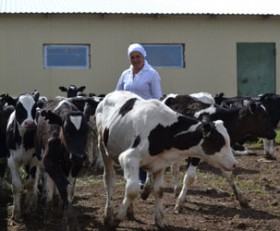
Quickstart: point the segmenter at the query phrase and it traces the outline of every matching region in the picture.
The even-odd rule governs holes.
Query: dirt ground
[[[249,200],[250,208],[241,208],[239,204],[235,199],[229,185],[216,169],[212,168],[205,163],[201,164],[197,173],[197,179],[189,191],[185,206],[182,214],[174,214],[175,197],[173,193],[173,188],[170,170],[166,171],[166,178],[164,197],[164,203],[165,207],[164,212],[169,230],[173,231],[193,231],[244,230],[273,231],[280,230],[280,146],[276,146],[278,161],[265,161],[263,158],[262,149],[251,149],[250,155],[236,156],[240,166],[234,172],[236,177],[236,181],[243,194],[243,196]],[[108,230],[103,225],[103,216],[105,201],[105,192],[103,186],[102,173],[91,173],[88,168],[77,181],[75,192],[74,206],[77,218],[76,230]],[[12,223],[9,216],[9,207],[12,203],[11,191],[8,189],[1,190],[0,205],[0,230],[23,231],[43,230],[60,231],[66,229],[63,225],[61,211],[54,211],[51,220],[48,224],[43,224],[43,216],[44,206],[41,205],[34,214],[24,217],[21,223]],[[145,201],[139,198],[134,202],[135,221],[124,220],[116,230],[138,231],[145,230],[155,230],[153,213],[154,211],[154,196],[152,195]],[[121,174],[118,174],[117,186],[115,192],[115,196],[116,206],[120,203],[123,196],[124,185]],[[181,173],[181,180],[183,176],[183,167]]]

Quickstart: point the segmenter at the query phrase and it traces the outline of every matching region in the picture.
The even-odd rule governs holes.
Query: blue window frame
[[[46,44],[48,45],[44,45],[44,67],[47,69],[89,69],[90,67],[90,45],[54,45]]]
[[[149,63],[153,66],[155,67],[170,68],[184,68],[185,66],[184,51],[185,49],[183,44],[142,44],[145,49],[147,53],[147,57],[146,58]]]

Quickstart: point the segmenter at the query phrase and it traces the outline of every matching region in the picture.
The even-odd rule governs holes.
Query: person
[[[132,43],[128,48],[128,58],[131,64],[129,68],[123,71],[116,86],[116,90],[123,90],[130,91],[136,94],[145,99],[160,99],[162,96],[161,79],[157,71],[147,62],[146,58],[147,54],[144,48],[141,44],[137,43]],[[140,185],[142,189],[146,179],[146,172],[140,168],[139,175]]]

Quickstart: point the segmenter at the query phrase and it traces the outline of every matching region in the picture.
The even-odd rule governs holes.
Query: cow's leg
[[[53,199],[54,192],[55,190],[55,186],[54,182],[51,178],[47,173],[44,173],[44,180],[45,178],[44,183],[45,183],[44,188],[44,196],[47,204],[45,205],[48,205]]]
[[[68,194],[68,201],[72,203],[74,196],[74,191],[76,180],[76,179],[78,175],[82,169],[85,161],[87,160],[83,158],[74,157],[72,161],[73,162],[73,166],[69,175],[67,179],[68,180],[70,184],[69,186],[70,190]]]
[[[180,168],[180,167],[179,163],[174,163],[171,167],[172,178],[174,185],[174,193],[176,197],[179,195],[180,188],[179,185]]]
[[[124,171],[124,177],[126,182],[125,189],[125,195],[121,205],[120,206],[117,212],[114,216],[114,218],[111,222],[111,226],[113,227],[117,227],[120,222],[125,219],[126,214],[129,218],[130,217],[134,215],[127,214],[128,208],[132,209],[133,212],[133,209],[129,207],[132,206],[132,202],[138,197],[140,192],[139,177],[139,162],[135,157],[135,152],[137,152],[133,149],[129,149],[122,153],[119,157],[120,164],[122,167]]]
[[[186,199],[186,196],[188,189],[193,183],[195,179],[196,174],[196,170],[200,162],[200,159],[198,158],[188,158],[187,169],[185,175],[184,174],[183,185],[181,191],[176,201],[175,209],[175,213],[180,213],[182,210],[184,206],[184,203]]]
[[[147,171],[147,176],[146,181],[144,185],[143,192],[142,190],[141,197],[144,201],[145,200],[148,198],[152,190],[152,175],[148,172]]]
[[[104,224],[106,225],[110,225],[110,222],[113,216],[113,190],[115,186],[115,181],[116,175],[114,167],[114,163],[113,163],[112,159],[109,158],[103,145],[99,145],[99,148],[101,152],[103,161],[104,163],[104,172],[103,174],[104,186],[107,193],[104,215]]]
[[[49,175],[45,172],[44,175],[44,197],[46,205],[46,209],[44,211],[44,222],[47,223],[50,221],[51,216],[52,212],[51,212],[53,208],[53,200],[54,192],[56,189],[55,183],[54,182]]]
[[[32,212],[33,209],[33,212],[36,208],[37,203],[37,199],[38,183],[40,172],[37,157],[34,157],[30,163],[31,164],[26,165],[25,167],[27,174],[27,175],[25,183],[26,192],[25,203],[25,212],[28,213]]]
[[[166,227],[165,219],[164,218],[162,200],[163,195],[164,177],[164,173],[165,169],[163,169],[153,173],[153,187],[155,198],[155,224],[160,230],[164,230]]]
[[[235,183],[233,173],[230,171],[225,171],[221,169],[222,175],[225,176],[225,177],[229,183],[232,189],[235,196],[239,203],[242,208],[248,208],[250,207],[247,200],[241,195],[243,194],[241,194],[239,189]]]
[[[47,172],[54,182],[58,190],[60,196],[63,202],[63,209],[64,211],[68,209],[69,203],[69,192],[72,190],[68,181],[61,170],[59,165],[55,164],[54,164],[50,161],[49,160],[46,164],[44,160],[44,165],[46,172]]]
[[[20,199],[21,198],[22,184],[20,178],[19,169],[19,165],[14,159],[12,154],[8,159],[8,165],[11,173],[12,181],[13,202],[12,217],[15,220],[19,220],[21,216]]]
[[[263,139],[263,144],[264,148],[265,158],[271,160],[276,160],[276,156],[273,154],[275,153],[274,150],[275,152],[274,147],[274,140]]]
[[[69,202],[71,205],[71,201],[69,201],[69,194],[71,190],[71,187],[61,167],[61,164],[57,156],[61,155],[61,143],[60,139],[56,138],[53,138],[48,140],[48,146],[46,150],[47,150],[43,161],[43,165],[46,173],[51,177],[55,184],[59,193],[61,199],[63,203],[63,210],[64,212],[68,210]]]

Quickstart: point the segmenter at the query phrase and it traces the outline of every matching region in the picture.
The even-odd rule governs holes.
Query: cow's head
[[[36,127],[35,117],[36,111],[36,106],[37,108],[36,102],[38,99],[38,94],[34,95],[28,94],[23,94],[18,97],[15,107],[15,115],[17,122],[21,128],[26,129],[34,129],[34,127]]]
[[[67,116],[63,119],[58,115],[50,111],[42,110],[40,115],[45,117],[49,124],[55,124],[61,126],[60,138],[62,143],[70,155],[70,158],[75,159],[84,160],[86,157],[86,151],[88,132],[88,125],[86,120],[82,112],[77,111],[73,111],[67,114]]]
[[[104,98],[96,96],[91,96],[93,97],[73,97],[68,100],[75,105],[85,116],[87,121],[93,121],[93,117],[94,117],[97,106],[102,100]]]
[[[215,167],[221,168],[228,171],[232,171],[237,166],[237,162],[234,157],[232,151],[230,144],[230,139],[226,129],[223,124],[222,120],[218,120],[213,122],[203,122],[199,128],[202,131],[203,139],[201,146],[204,154],[204,158],[207,162]]]
[[[1,94],[0,96],[1,100],[0,100],[3,107],[5,104],[15,106],[17,101],[17,99],[15,99],[8,94]]]
[[[98,105],[102,100],[104,98],[98,97],[89,97],[88,99],[87,97],[86,103],[84,108],[84,112],[83,110],[85,116],[88,122],[89,121],[93,122],[94,121],[94,117],[96,109]]]
[[[261,103],[257,102],[252,102],[247,105],[243,107],[240,111],[239,115],[242,119],[246,120],[246,125],[248,128],[252,127],[252,131],[251,134],[260,137],[270,139],[274,139],[276,135],[269,115],[266,109]]]
[[[64,92],[67,92],[67,97],[69,98],[77,96],[83,92],[86,88],[86,86],[77,87],[76,85],[70,85],[69,88],[63,87],[65,86],[60,86],[59,89]]]
[[[280,101],[280,96],[274,93],[267,93],[262,95],[261,95],[259,99],[262,104],[264,105],[270,116],[273,127],[277,127],[280,117],[279,109]]]

